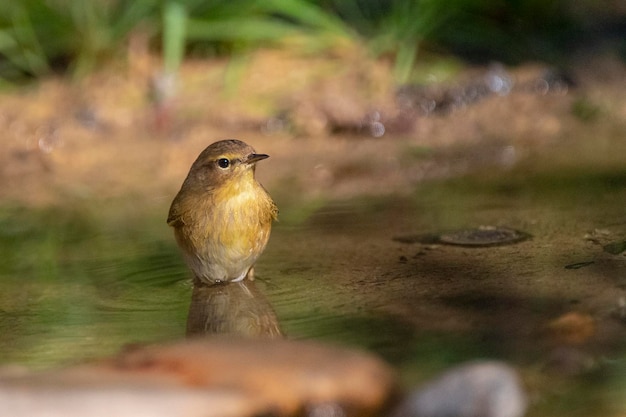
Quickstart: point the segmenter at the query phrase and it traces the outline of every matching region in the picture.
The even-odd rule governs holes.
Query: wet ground
[[[376,138],[346,132],[326,138],[307,138],[281,130],[269,136],[258,127],[209,123],[200,118],[188,126],[179,120],[164,132],[145,134],[150,130],[125,127],[124,110],[99,112],[110,117],[106,128],[91,130],[76,123],[71,102],[64,110],[70,119],[54,119],[41,90],[57,97],[74,95],[52,82],[39,91],[5,98],[2,112],[9,144],[4,153],[1,225],[0,357],[3,363],[47,367],[112,353],[127,343],[177,339],[184,336],[192,288],[165,218],[170,202],[195,156],[207,143],[229,135],[245,140],[272,158],[259,164],[258,176],[282,209],[265,254],[257,264],[254,294],[272,307],[283,332],[289,337],[367,348],[394,365],[407,385],[418,383],[455,363],[476,358],[499,358],[519,368],[531,395],[530,415],[621,415],[626,409],[622,394],[626,386],[626,257],[621,249],[626,237],[626,145],[623,139],[626,105],[608,85],[593,83],[594,89],[545,96],[521,92],[507,97],[490,97],[465,110],[421,119],[417,126]],[[479,226],[509,227],[529,234],[531,238],[511,245],[480,247],[448,245],[422,238]],[[31,118],[21,118],[13,109],[29,100],[39,105],[23,110]],[[226,306],[230,295],[219,295]]]

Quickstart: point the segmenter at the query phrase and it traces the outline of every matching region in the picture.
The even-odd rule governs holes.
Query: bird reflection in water
[[[210,285],[195,283],[193,291],[187,322],[186,337],[220,334],[248,337],[280,338],[284,335],[280,329],[276,315],[272,307],[261,291],[257,287],[255,281],[245,279],[239,282],[229,282]]]

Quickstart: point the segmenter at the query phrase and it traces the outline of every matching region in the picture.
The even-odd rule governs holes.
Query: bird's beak
[[[245,161],[246,164],[253,164],[261,160],[265,159],[269,157],[269,155],[265,154],[259,154],[253,153],[248,156]]]

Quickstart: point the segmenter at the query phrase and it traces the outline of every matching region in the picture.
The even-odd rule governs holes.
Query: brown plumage
[[[226,281],[240,281],[249,274],[255,262],[263,251],[269,238],[272,221],[276,219],[278,211],[270,196],[254,177],[256,163],[269,155],[257,154],[253,148],[240,140],[222,140],[209,145],[193,163],[187,176],[171,205],[167,221],[170,226],[174,227],[176,240],[197,280],[209,284]]]

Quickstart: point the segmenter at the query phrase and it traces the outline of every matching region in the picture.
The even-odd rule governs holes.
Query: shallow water
[[[286,336],[298,339],[313,339],[372,350],[397,367],[406,385],[417,383],[453,364],[476,358],[501,358],[520,368],[532,396],[531,415],[601,415],[626,411],[622,394],[626,388],[626,256],[602,250],[604,245],[626,240],[626,170],[603,166],[540,170],[528,166],[506,171],[476,173],[468,177],[424,183],[412,195],[305,203],[285,198],[279,202],[282,220],[275,226],[269,246],[256,268],[258,296],[270,303]],[[169,201],[161,199],[156,202],[116,201],[105,205],[75,204],[73,208],[35,210],[6,206],[0,212],[0,357],[1,363],[43,368],[111,354],[130,343],[162,341],[184,337],[192,287],[164,217]],[[528,232],[533,238],[513,245],[482,248],[471,248],[425,243],[401,243],[394,237],[436,233],[483,225],[506,226]],[[548,324],[570,311],[593,318],[593,335],[579,343],[559,342]],[[559,362],[561,349],[583,358]]]

